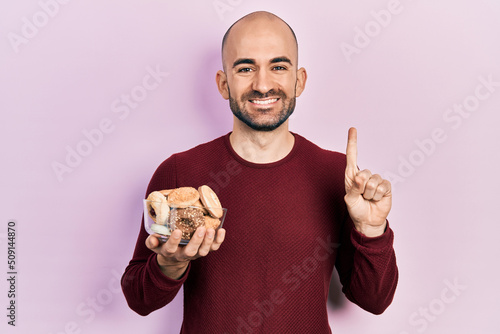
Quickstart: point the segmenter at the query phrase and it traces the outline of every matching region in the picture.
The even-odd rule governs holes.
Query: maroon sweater
[[[184,316],[181,333],[209,334],[236,333],[332,333],[328,324],[327,303],[328,289],[333,267],[337,268],[347,298],[369,312],[380,314],[388,307],[392,300],[397,285],[398,273],[393,245],[393,233],[389,226],[382,236],[374,238],[365,237],[354,229],[344,202],[344,174],[346,161],[344,154],[324,150],[296,133],[293,150],[282,160],[267,164],[255,164],[242,159],[230,146],[229,134],[184,152],[172,155],[160,165],[151,179],[147,192],[186,186],[198,187],[204,184],[211,186],[228,212],[224,223],[226,238],[219,250],[192,261],[182,279],[172,280],[162,274],[156,260],[156,254],[145,247],[147,232],[141,227],[133,257],[122,278],[122,287],[129,306],[139,314],[146,315],[168,304],[184,283]]]

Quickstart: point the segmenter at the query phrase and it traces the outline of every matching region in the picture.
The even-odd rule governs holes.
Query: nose
[[[265,70],[260,69],[262,70],[257,71],[253,81],[253,90],[258,91],[263,94],[265,94],[273,88],[272,85],[273,85],[271,75]]]

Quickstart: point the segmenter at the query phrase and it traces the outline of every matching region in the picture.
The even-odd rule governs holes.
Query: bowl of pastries
[[[167,241],[172,232],[177,229],[182,230],[182,237],[180,243],[184,245],[189,242],[197,228],[203,226],[217,230],[222,227],[227,212],[227,208],[223,208],[216,194],[210,187],[203,185],[197,189],[192,187],[184,187],[155,191],[151,192],[143,202],[144,206],[144,223],[146,231],[150,234],[154,234],[162,241]]]

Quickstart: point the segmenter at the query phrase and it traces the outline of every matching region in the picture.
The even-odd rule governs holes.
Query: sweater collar
[[[229,137],[232,132],[229,132],[223,137],[226,148],[231,156],[237,161],[241,164],[251,168],[265,169],[266,168],[274,168],[279,166],[291,160],[295,156],[299,146],[301,145],[302,140],[301,136],[293,132],[291,132],[295,139],[294,144],[290,152],[283,158],[277,161],[269,163],[254,163],[244,159],[236,153],[231,144]]]

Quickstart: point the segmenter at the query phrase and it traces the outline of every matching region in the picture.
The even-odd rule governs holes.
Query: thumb
[[[149,235],[145,242],[145,243],[147,247],[148,248],[152,250],[158,247],[159,245],[159,240],[153,235]]]
[[[360,198],[364,191],[364,183],[360,174],[356,173],[354,173],[354,175],[350,181],[350,186],[346,188],[346,192],[345,199],[346,201],[350,201],[352,203]]]

